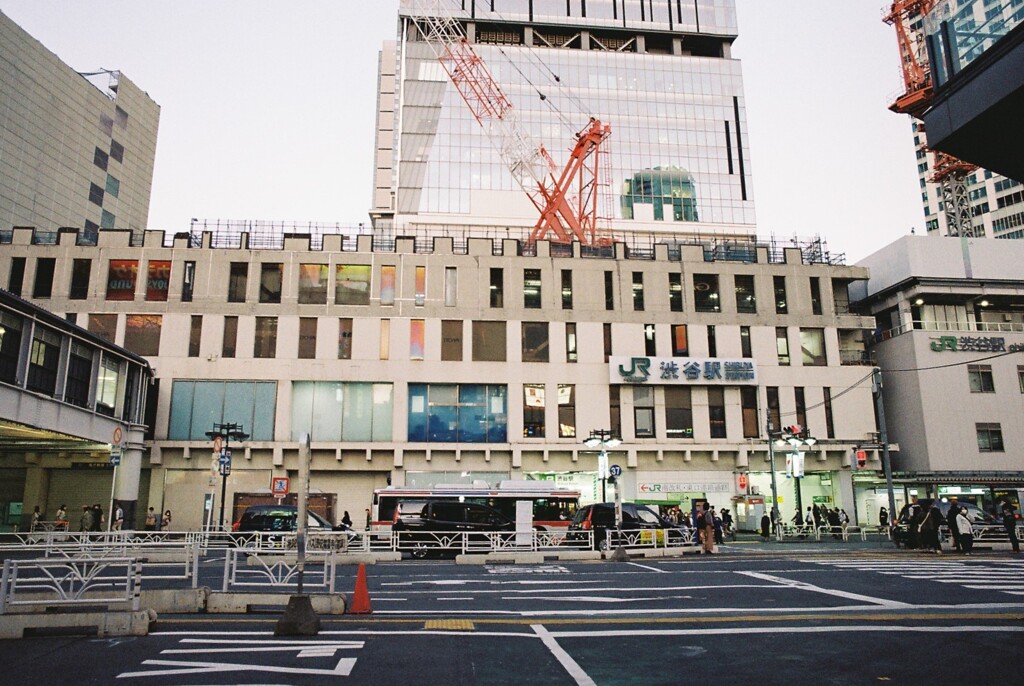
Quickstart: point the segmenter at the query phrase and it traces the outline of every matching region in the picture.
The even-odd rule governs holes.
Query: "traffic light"
[[[863,469],[866,467],[867,457],[867,450],[857,449],[855,451],[856,463],[857,469]]]

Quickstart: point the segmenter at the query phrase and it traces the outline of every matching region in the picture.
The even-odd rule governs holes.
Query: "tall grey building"
[[[147,226],[160,108],[149,96],[117,71],[85,75],[75,71],[0,11],[0,231],[10,231],[13,226],[33,226],[52,231],[59,227],[75,227],[91,234],[100,229],[127,229],[141,233]]]
[[[566,163],[576,135],[593,117],[610,125],[612,132],[600,165],[598,214],[611,220],[617,230],[753,235],[755,219],[740,62],[729,55],[738,33],[734,0],[703,0],[681,3],[644,0],[478,0],[452,1],[401,0],[398,41],[386,44],[381,54],[375,182],[372,215],[376,223],[392,219],[398,226],[435,225],[478,227],[526,227],[535,224],[538,213],[516,181],[416,25],[415,19],[431,12],[454,18],[517,114],[522,130],[552,155],[556,176]]]

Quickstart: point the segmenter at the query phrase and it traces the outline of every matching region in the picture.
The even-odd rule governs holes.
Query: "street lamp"
[[[803,476],[803,457],[799,452],[800,445],[810,447],[817,443],[816,439],[807,435],[807,430],[797,425],[788,426],[779,431],[774,431],[770,417],[767,424],[769,455],[771,475],[773,528],[781,524],[781,515],[778,508],[778,498],[775,468],[775,447],[791,446],[787,472],[799,480],[796,483],[796,503],[797,511],[802,511],[802,502],[799,478]]]
[[[206,436],[212,439],[222,439],[223,443],[220,448],[219,471],[222,478],[221,500],[219,522],[220,530],[224,531],[224,525],[226,490],[226,482],[231,470],[230,440],[243,441],[250,436],[243,432],[243,425],[235,423],[214,423],[212,431],[206,432]]]
[[[619,446],[622,442],[620,438],[614,435],[612,431],[600,429],[602,430],[592,430],[588,438],[583,441],[583,444],[590,448],[595,448],[600,447],[598,470],[602,484],[602,502],[607,502],[606,486],[608,475],[608,455],[607,450]]]
[[[798,425],[792,425],[783,430],[781,437],[790,447],[790,452],[787,472],[796,480],[795,486],[796,504],[798,511],[803,512],[800,480],[804,475],[804,458],[799,449],[804,446],[811,449],[818,440],[808,435],[808,430]]]

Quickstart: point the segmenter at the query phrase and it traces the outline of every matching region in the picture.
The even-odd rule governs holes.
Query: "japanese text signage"
[[[931,338],[930,347],[932,351],[939,352],[947,351],[958,352],[991,352],[995,353],[1006,352],[1024,352],[1024,343],[1014,343],[1007,346],[1005,338],[1001,337],[949,336],[940,336]]]
[[[756,363],[750,359],[694,358],[686,357],[670,358],[648,357],[611,357],[609,361],[610,383],[614,384],[697,385],[757,385]]]

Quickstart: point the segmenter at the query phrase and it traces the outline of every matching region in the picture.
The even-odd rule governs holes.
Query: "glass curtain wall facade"
[[[593,117],[610,124],[613,135],[602,149],[607,154],[597,214],[616,219],[616,226],[673,231],[726,225],[730,231],[753,233],[754,213],[740,63],[727,56],[736,31],[734,0],[700,0],[696,3],[505,0],[469,2],[453,14],[463,22],[475,50],[511,102],[525,131],[551,154],[558,175],[579,132]],[[538,214],[503,163],[496,148],[409,19],[414,10],[402,0],[402,34],[397,44],[392,193],[397,222],[416,216],[433,223],[533,226]]]

